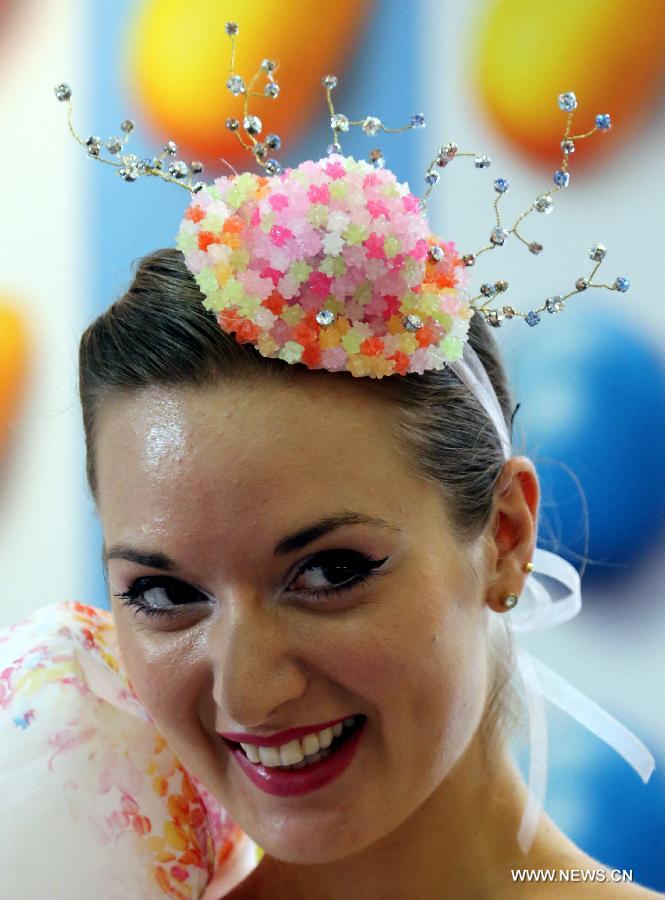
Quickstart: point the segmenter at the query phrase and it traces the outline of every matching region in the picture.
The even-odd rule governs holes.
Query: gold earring
[[[501,605],[504,610],[509,610],[515,607],[518,601],[518,596],[514,594],[508,594],[501,599]]]
[[[528,562],[523,566],[523,571],[526,573],[530,573],[535,567],[533,563],[532,562]]]

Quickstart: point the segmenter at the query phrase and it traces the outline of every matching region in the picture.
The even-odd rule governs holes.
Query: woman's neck
[[[255,871],[229,896],[229,900],[308,900],[313,897],[329,900],[365,900],[369,897],[380,897],[384,900],[402,900],[407,897],[435,900],[511,896],[511,868],[539,867],[571,845],[544,814],[535,841],[527,857],[520,852],[516,838],[527,795],[526,787],[510,756],[503,750],[498,751],[489,765],[479,744],[472,744],[439,789],[397,829],[383,839],[350,856],[326,864],[298,865],[281,862],[266,854]]]

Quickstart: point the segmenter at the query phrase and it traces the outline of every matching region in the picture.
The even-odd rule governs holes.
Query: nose
[[[224,721],[224,730],[256,728],[274,721],[276,727],[283,727],[286,717],[281,709],[302,696],[307,688],[307,676],[294,650],[294,635],[288,610],[256,604],[220,618],[215,627],[216,634],[211,634],[214,675],[214,697]]]

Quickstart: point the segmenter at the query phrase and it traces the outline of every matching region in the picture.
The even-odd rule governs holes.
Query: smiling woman
[[[449,368],[374,380],[269,359],[224,331],[201,303],[199,288],[176,249],[144,257],[126,294],[88,327],[80,343],[80,381],[89,483],[102,524],[112,615],[80,604],[60,604],[17,624],[6,637],[14,663],[4,671],[5,707],[22,733],[5,752],[16,758],[31,735],[33,756],[55,771],[51,782],[68,804],[62,835],[86,850],[79,868],[122,897],[131,881],[133,897],[268,898],[465,898],[514,896],[510,868],[600,868],[538,811],[527,845],[518,833],[529,794],[508,749],[508,737],[521,716],[507,612],[523,591],[536,545],[539,487],[531,461],[508,453],[512,403],[495,343],[480,316],[470,321],[468,354],[475,353],[499,402],[494,408]],[[56,691],[67,692],[67,729],[55,729]],[[74,865],[63,845],[53,865],[60,874]],[[625,896],[641,896],[642,889],[625,887]]]

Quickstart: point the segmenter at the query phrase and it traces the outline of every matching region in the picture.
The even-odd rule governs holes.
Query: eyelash
[[[318,568],[333,568],[336,561],[353,559],[359,574],[354,578],[336,587],[313,590],[307,593],[316,598],[340,593],[365,583],[371,578],[376,576],[374,571],[384,564],[388,558],[378,559],[358,552],[332,551],[325,551],[313,557],[299,569],[294,580],[307,571]],[[178,615],[190,605],[185,603],[171,607],[156,607],[148,605],[142,597],[150,590],[161,587],[167,589],[176,587],[199,594],[200,592],[177,579],[166,576],[142,576],[134,581],[127,591],[114,594],[116,598],[121,599],[123,607],[135,607],[135,614],[142,612],[149,616],[157,615],[174,617]]]

